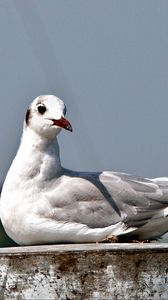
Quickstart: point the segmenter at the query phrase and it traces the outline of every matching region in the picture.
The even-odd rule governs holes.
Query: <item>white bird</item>
[[[25,118],[22,138],[18,151],[8,172],[2,191],[0,205],[1,220],[6,232],[17,244],[24,245],[70,242],[74,243],[99,242],[111,236],[119,236],[133,238],[140,240],[149,239],[156,239],[168,231],[168,178],[148,179],[127,174],[107,171],[99,172],[77,172],[66,169],[61,166],[57,136],[62,128],[72,131],[71,123],[65,118],[66,108],[64,102],[55,96],[51,95],[44,95],[36,98],[32,103],[27,111]]]

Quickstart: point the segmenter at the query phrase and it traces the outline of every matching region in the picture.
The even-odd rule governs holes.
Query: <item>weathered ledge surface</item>
[[[161,299],[168,300],[168,243],[163,244],[159,243],[143,244],[104,244],[75,244],[38,246],[22,247],[0,248],[0,299],[37,300],[48,300],[52,299],[67,300],[73,299],[82,300],[114,300],[153,299],[157,300]]]

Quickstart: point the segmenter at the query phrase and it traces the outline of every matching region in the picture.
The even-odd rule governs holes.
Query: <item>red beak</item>
[[[55,119],[50,119],[53,121],[53,125],[56,125],[57,126],[65,129],[72,132],[72,127],[69,121],[62,116],[61,118],[57,120]]]

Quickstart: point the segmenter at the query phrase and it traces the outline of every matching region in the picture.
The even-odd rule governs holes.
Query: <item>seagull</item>
[[[158,238],[168,231],[168,178],[164,177],[160,178],[150,179],[123,173],[107,171],[97,172],[78,172],[64,168],[61,164],[59,147],[57,137],[62,128],[72,132],[72,127],[69,121],[65,118],[66,112],[66,107],[63,101],[53,95],[44,95],[36,97],[28,109],[25,116],[22,136],[19,148],[6,177],[1,194],[0,207],[0,217],[6,233],[19,245],[30,245],[54,243],[84,243],[101,242],[113,236],[139,240],[153,240]]]

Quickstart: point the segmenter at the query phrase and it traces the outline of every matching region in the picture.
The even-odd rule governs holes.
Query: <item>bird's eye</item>
[[[37,107],[37,109],[40,114],[44,114],[46,112],[46,108],[45,105],[41,104],[40,103]]]

